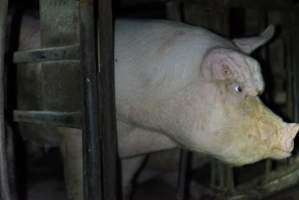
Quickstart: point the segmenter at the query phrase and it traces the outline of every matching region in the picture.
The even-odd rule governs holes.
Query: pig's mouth
[[[291,156],[291,152],[293,151],[286,151],[279,148],[273,148],[272,153],[270,156],[271,158],[278,159],[283,159],[287,158]]]
[[[295,138],[291,137],[287,139],[284,145],[285,146],[285,150],[283,151],[288,152],[292,152],[292,151],[294,147],[294,139]]]

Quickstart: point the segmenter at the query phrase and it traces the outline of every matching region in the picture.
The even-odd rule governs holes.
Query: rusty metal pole
[[[6,26],[6,22],[8,11],[8,0],[0,0],[0,199],[3,200],[11,200],[9,184],[8,176],[6,152],[6,137],[5,116],[4,117],[5,110],[5,76],[4,72],[5,67],[4,58],[5,54]]]
[[[102,165],[101,136],[99,131],[100,113],[99,105],[98,72],[97,48],[95,15],[94,11],[95,5],[95,0],[80,0],[80,29],[81,63],[83,90],[83,115],[82,113],[83,121],[83,132],[82,136],[83,146],[83,184],[84,200],[103,200],[102,185]]]
[[[179,169],[177,186],[176,199],[179,200],[186,200],[188,197],[188,172],[190,168],[191,154],[191,153],[186,150],[181,150],[180,153]]]
[[[112,13],[112,4],[111,0],[80,0],[80,24],[81,64],[83,76],[84,105],[83,136],[83,149],[84,161],[83,165],[84,185],[84,200],[119,200],[119,190],[118,161],[115,104],[114,81],[114,33]]]
[[[97,25],[98,31],[98,56],[99,60],[100,86],[100,106],[101,114],[100,119],[101,123],[103,160],[102,164],[103,176],[103,184],[104,200],[116,200],[120,199],[120,186],[118,149],[117,140],[116,115],[115,94],[114,62],[114,23],[112,9],[112,0],[98,0],[98,20]]]

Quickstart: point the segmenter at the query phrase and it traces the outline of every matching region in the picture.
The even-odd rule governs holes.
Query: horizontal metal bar
[[[291,166],[286,166],[279,169],[275,171],[270,172],[267,177],[263,176],[260,176],[250,181],[238,186],[238,192],[226,199],[232,200],[239,199],[237,200],[258,199],[263,199],[277,192],[281,191],[285,189],[293,186],[297,184],[299,180],[299,157],[295,157],[294,162]]]
[[[212,187],[206,184],[201,183],[196,181],[196,180],[192,182],[191,193],[194,194],[199,190],[205,193],[211,194],[218,199],[235,200],[259,200],[268,198],[274,194],[296,185],[299,181],[299,156],[292,156],[293,159],[291,165],[287,165],[285,162],[285,166],[279,166],[279,168],[271,171],[266,177],[265,174],[257,176],[249,181],[235,185],[234,190],[223,190],[223,188],[213,187],[217,184],[214,183]],[[211,161],[207,159],[206,162],[211,164]]]
[[[44,111],[31,111],[19,110],[15,110],[13,113],[13,117],[14,121],[18,122],[22,122],[38,124],[44,124],[61,127],[77,128],[81,128],[81,113],[79,112],[64,112]]]
[[[282,11],[286,11],[298,9],[298,3],[295,2],[291,0],[249,0],[251,1],[245,0],[133,0],[135,1],[129,0],[123,0],[122,3],[123,10],[130,9],[134,7],[138,6],[142,7],[142,5],[150,5],[171,2],[194,3],[200,5],[203,9],[207,8],[211,9],[236,8],[255,9],[267,11],[276,10]]]
[[[79,60],[79,45],[70,45],[72,46],[54,47],[48,48],[34,49],[15,52],[13,58],[14,63],[28,63],[45,62],[49,61],[70,60]]]
[[[196,3],[200,5],[204,8],[221,8],[226,7],[245,8],[255,9],[272,10],[293,10],[298,6],[291,0],[249,0],[251,1],[245,0],[225,0],[227,1],[219,0],[212,0],[214,1],[208,0],[181,0],[184,2],[189,2]]]

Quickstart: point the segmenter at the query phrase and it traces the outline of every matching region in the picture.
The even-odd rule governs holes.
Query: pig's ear
[[[205,55],[205,56],[202,62],[201,67],[201,75],[204,79],[209,81],[214,80],[223,80],[232,79],[236,74],[238,70],[236,67],[236,65],[232,59],[231,55],[236,53],[237,52],[231,49],[220,48],[216,48],[211,50]]]
[[[273,36],[275,31],[275,27],[273,25],[269,25],[260,35],[255,37],[239,38],[233,39],[234,44],[238,47],[239,47],[242,52],[249,54],[251,53],[259,47],[269,41]]]

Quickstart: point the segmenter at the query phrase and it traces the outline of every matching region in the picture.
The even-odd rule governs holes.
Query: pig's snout
[[[299,130],[299,124],[291,123],[292,124],[287,124],[287,125],[282,132],[282,150],[286,152],[291,152],[293,150],[294,146],[294,139],[297,134]]]

